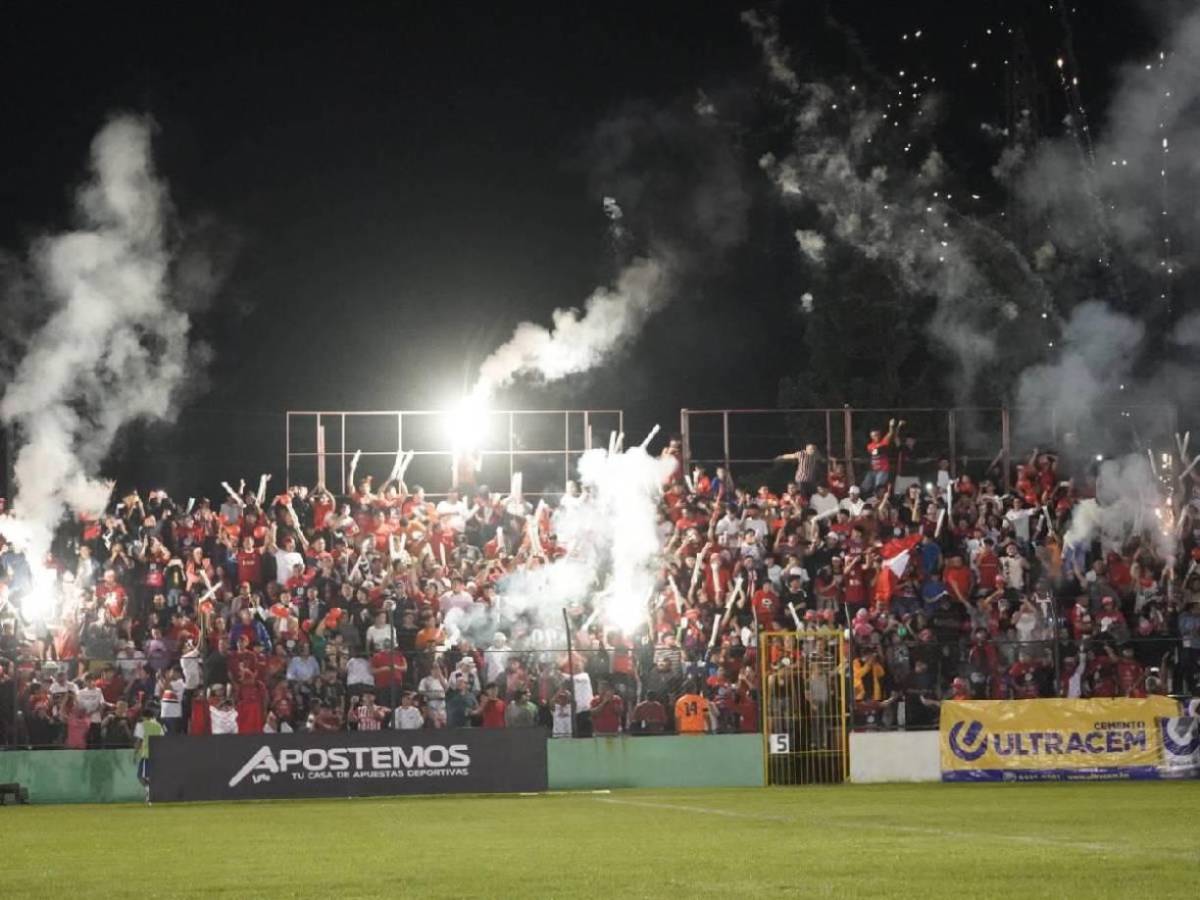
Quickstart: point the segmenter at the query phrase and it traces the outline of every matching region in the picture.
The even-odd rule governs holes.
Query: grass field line
[[[883,831],[908,833],[963,840],[998,840],[1030,846],[1047,846],[1090,853],[1129,853],[1130,846],[1092,841],[1083,841],[1047,836],[1018,835],[889,823],[863,819],[859,820],[841,819],[839,823]],[[737,811],[699,806],[660,802],[649,800],[630,800],[596,797],[596,801],[602,803],[734,818],[794,824],[812,821],[801,817]],[[1200,861],[1200,853],[1179,853],[1150,847],[1138,850],[1161,857],[1191,862]]]

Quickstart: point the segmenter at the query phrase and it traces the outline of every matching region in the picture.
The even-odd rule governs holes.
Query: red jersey
[[[979,575],[979,584],[985,590],[990,592],[995,588],[996,580],[1000,573],[999,560],[995,553],[989,550],[982,550],[978,556],[976,563]]]
[[[394,680],[396,684],[402,683],[407,669],[407,662],[402,652],[395,650],[380,650],[371,657],[371,665],[373,670],[378,669],[384,670],[374,672],[375,685],[377,689],[384,689],[390,687]]]
[[[889,472],[891,467],[890,459],[887,452],[891,442],[891,438],[888,434],[877,441],[872,441],[867,444],[867,450],[872,471]]]
[[[618,734],[621,730],[624,708],[622,698],[614,693],[607,702],[600,696],[593,697],[591,704],[591,718],[595,734]]]
[[[260,553],[256,551],[239,551],[236,556],[238,584],[247,583],[253,586],[261,586],[262,580],[262,558]]]
[[[498,698],[494,699],[485,696],[481,700],[482,726],[486,728],[505,728],[505,716],[506,702]]]

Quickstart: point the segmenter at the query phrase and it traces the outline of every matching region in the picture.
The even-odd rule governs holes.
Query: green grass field
[[[75,897],[215,896],[238,897],[624,897],[797,895],[872,897],[974,898],[1007,896],[1195,898],[1200,895],[1200,783],[858,786],[776,789],[642,790],[528,796],[290,801],[230,804],[9,807],[0,811],[0,897],[37,897],[53,890]]]

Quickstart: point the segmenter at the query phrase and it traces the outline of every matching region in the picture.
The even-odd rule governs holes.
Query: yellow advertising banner
[[[940,754],[943,781],[983,781],[1141,779],[1161,777],[1162,747],[1159,719],[1179,715],[1178,703],[1168,697],[1147,698],[944,701],[940,717]]]

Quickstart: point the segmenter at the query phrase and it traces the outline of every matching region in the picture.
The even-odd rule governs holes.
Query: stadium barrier
[[[456,793],[498,793],[539,792],[548,789],[546,735],[540,728],[505,731],[485,729],[448,729],[435,732],[374,731],[156,738],[151,751],[150,795],[153,801],[280,799]]]
[[[1170,721],[1179,715],[1179,704],[1168,697],[1143,698],[1002,701],[946,701],[942,706],[939,735],[942,780],[949,781],[1109,780],[1118,779],[1156,779],[1162,777],[1164,763],[1161,718]]]
[[[729,735],[664,736],[652,739],[640,737],[608,737],[572,740],[545,740],[547,787],[551,790],[626,788],[761,786],[763,778],[760,738],[757,734]],[[0,782],[16,781],[28,786],[32,803],[105,803],[142,802],[145,792],[137,780],[133,755],[131,750],[99,750],[85,751],[0,751]],[[207,748],[220,747],[220,756],[229,757],[224,748],[245,740],[259,748],[269,736],[225,736],[175,740],[183,745],[193,740]],[[385,730],[382,744],[393,746],[406,734]],[[444,741],[449,731],[417,732],[427,743],[432,739]],[[470,738],[486,732],[504,739],[511,738],[512,732],[488,732],[470,731]],[[417,793],[433,793],[436,786],[427,783]],[[357,737],[357,733],[341,733],[331,736],[342,739]],[[530,730],[527,735],[544,739],[544,731]]]
[[[851,732],[849,742],[850,782],[858,783],[935,782],[942,780],[939,756],[939,735],[937,731],[889,732]]]
[[[136,763],[132,750],[107,750],[79,751],[62,750],[58,751],[0,751],[0,783],[17,782],[29,790],[30,803],[108,803],[141,802],[145,791],[137,780]]]
[[[604,737],[587,740],[550,741],[549,749],[549,780],[551,790],[620,788],[719,787],[762,786],[764,777],[760,735],[750,734],[663,736],[653,738],[635,737]]]

